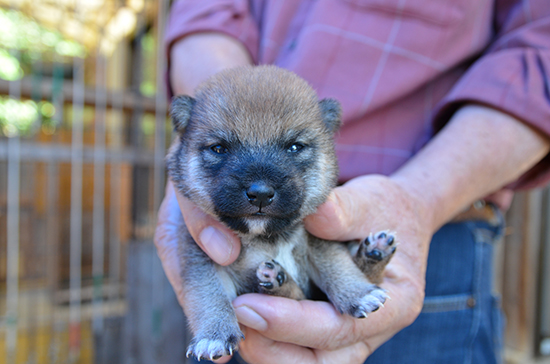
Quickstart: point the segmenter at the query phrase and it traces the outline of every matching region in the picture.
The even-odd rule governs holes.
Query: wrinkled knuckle
[[[319,349],[330,350],[330,351],[340,349],[353,343],[360,341],[361,334],[360,325],[356,325],[358,320],[348,320],[352,323],[348,325],[341,325],[333,330],[331,330],[332,334],[330,335],[326,335],[319,344]]]
[[[164,243],[166,239],[167,234],[166,230],[162,225],[158,225],[155,231],[154,238],[153,236],[153,241],[156,247],[159,254],[164,250]]]

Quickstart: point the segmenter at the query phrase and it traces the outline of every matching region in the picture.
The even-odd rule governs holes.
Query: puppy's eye
[[[219,154],[226,154],[228,151],[228,149],[222,145],[218,144],[219,145],[215,145],[210,148],[214,153]]]
[[[303,144],[299,143],[294,143],[287,148],[287,152],[294,153],[296,153],[303,149],[305,147]]]

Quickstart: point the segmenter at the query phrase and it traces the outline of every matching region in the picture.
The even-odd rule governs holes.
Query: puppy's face
[[[169,173],[181,192],[234,230],[243,234],[270,236],[276,235],[314,211],[324,200],[336,182],[337,170],[332,138],[340,123],[340,107],[336,101],[326,99],[318,103],[316,93],[302,80],[290,72],[270,66],[241,68],[225,71],[208,80],[197,90],[196,99],[185,96],[173,99],[172,114],[175,127],[180,136],[172,148],[168,157]]]

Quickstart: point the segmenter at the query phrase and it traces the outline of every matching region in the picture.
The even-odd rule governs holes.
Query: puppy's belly
[[[277,254],[274,260],[276,261],[282,266],[291,277],[295,277],[296,280],[299,276],[299,271],[297,262],[293,253],[294,249],[294,245],[286,244],[279,249],[278,250]]]
[[[243,245],[240,256],[236,262],[228,266],[217,266],[218,275],[229,298],[233,299],[238,295],[246,293],[258,292],[256,272],[262,263],[269,262],[273,260],[283,267],[287,274],[291,277],[304,289],[307,285],[308,278],[303,276],[305,271],[296,258],[295,244],[284,242],[284,243],[269,245]],[[303,263],[305,256],[299,261]]]

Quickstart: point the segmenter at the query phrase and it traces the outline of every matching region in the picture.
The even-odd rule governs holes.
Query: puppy
[[[243,338],[231,302],[237,295],[253,292],[265,293],[297,299],[312,298],[317,288],[322,291],[339,312],[362,319],[383,305],[387,297],[385,291],[378,287],[384,268],[394,253],[396,244],[394,235],[386,231],[371,235],[362,241],[345,243],[322,240],[311,235],[304,229],[302,220],[324,202],[337,181],[338,171],[333,142],[333,138],[341,123],[341,108],[337,101],[330,99],[318,100],[316,93],[306,82],[291,72],[272,66],[259,66],[225,70],[205,81],[196,91],[196,97],[180,96],[172,100],[171,114],[177,137],[167,156],[168,172],[178,191],[238,234],[242,243],[240,257],[230,266],[216,265],[195,243],[185,226],[181,226],[179,246],[185,297],[185,312],[194,336],[187,353],[199,358],[216,359],[234,352]]]

